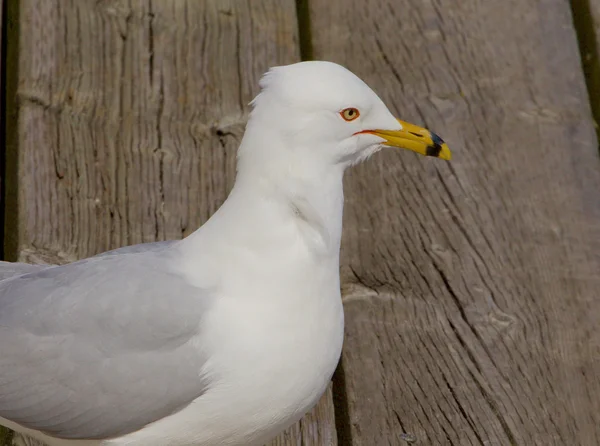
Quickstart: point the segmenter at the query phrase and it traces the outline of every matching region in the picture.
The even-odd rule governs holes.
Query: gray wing
[[[54,266],[55,265],[39,264],[35,264],[19,263],[0,261],[0,281],[16,276],[25,274],[36,271],[40,271],[46,268]],[[111,255],[116,255],[155,251],[160,251],[173,245],[179,241],[175,240],[168,240],[170,241],[165,241],[146,243],[128,246],[123,247],[102,253],[95,256],[96,257]]]
[[[145,243],[134,245],[127,246],[119,248],[96,255],[96,257],[111,255],[129,254],[133,253],[148,252],[157,252],[173,246],[180,241],[178,240],[167,240],[169,241],[164,241]]]
[[[0,417],[60,438],[77,439],[95,439],[115,437],[140,429],[145,425],[181,409],[203,393],[207,384],[201,373],[204,360],[190,341],[198,333],[202,315],[210,304],[211,298],[206,291],[187,284],[171,266],[170,249],[162,252],[147,252],[124,255],[106,255],[22,275],[0,282]]]
[[[23,263],[17,263],[0,261],[0,281],[11,277],[29,273],[35,271],[44,269],[48,267],[48,265],[35,265]]]

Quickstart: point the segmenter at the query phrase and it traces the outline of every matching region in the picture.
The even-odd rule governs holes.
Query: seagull
[[[236,181],[226,201],[200,228],[181,240],[133,245],[60,266],[0,262],[0,424],[53,446],[242,446],[264,444],[297,421],[316,404],[325,391],[340,358],[343,341],[344,317],[340,291],[339,260],[342,225],[344,171],[385,147],[397,147],[449,161],[451,152],[439,135],[395,118],[371,88],[345,67],[326,61],[308,61],[272,68],[259,79],[260,93],[253,99],[246,129],[238,150]]]

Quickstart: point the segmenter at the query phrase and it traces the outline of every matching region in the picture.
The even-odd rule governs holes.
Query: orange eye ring
[[[360,113],[358,109],[354,108],[346,108],[340,112],[340,116],[346,121],[348,122],[352,121],[356,119],[360,116]]]

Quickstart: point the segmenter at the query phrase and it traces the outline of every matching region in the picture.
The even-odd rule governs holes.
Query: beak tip
[[[452,159],[452,155],[450,150],[446,144],[443,144],[442,149],[440,153],[439,158],[449,161]]]
[[[431,131],[431,138],[434,144],[431,146],[427,147],[427,155],[434,156],[446,160],[451,160],[451,153],[447,145],[442,138],[441,138],[435,133]]]

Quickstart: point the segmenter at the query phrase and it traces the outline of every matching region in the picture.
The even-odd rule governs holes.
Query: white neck
[[[191,243],[200,233],[210,231],[210,227],[219,227],[219,233],[229,238],[230,242],[246,243],[252,236],[266,247],[272,243],[280,246],[284,241],[276,238],[278,226],[287,228],[286,237],[301,235],[318,254],[332,256],[338,260],[342,230],[343,198],[343,180],[344,166],[324,163],[322,159],[311,159],[302,148],[291,149],[284,146],[280,138],[273,134],[256,134],[252,125],[248,125],[239,153],[238,172],[234,187],[226,201],[207,223],[189,238]],[[296,235],[290,235],[292,226],[296,228]]]
[[[306,242],[322,254],[338,255],[339,251],[342,231],[343,199],[343,168],[321,170],[314,168],[307,176],[305,168],[301,172],[290,168],[283,174],[265,174],[259,177],[252,175],[238,175],[233,189],[227,201],[223,206],[224,215],[230,215],[238,221],[254,222],[256,228],[265,228],[268,234],[279,225],[294,225]]]

